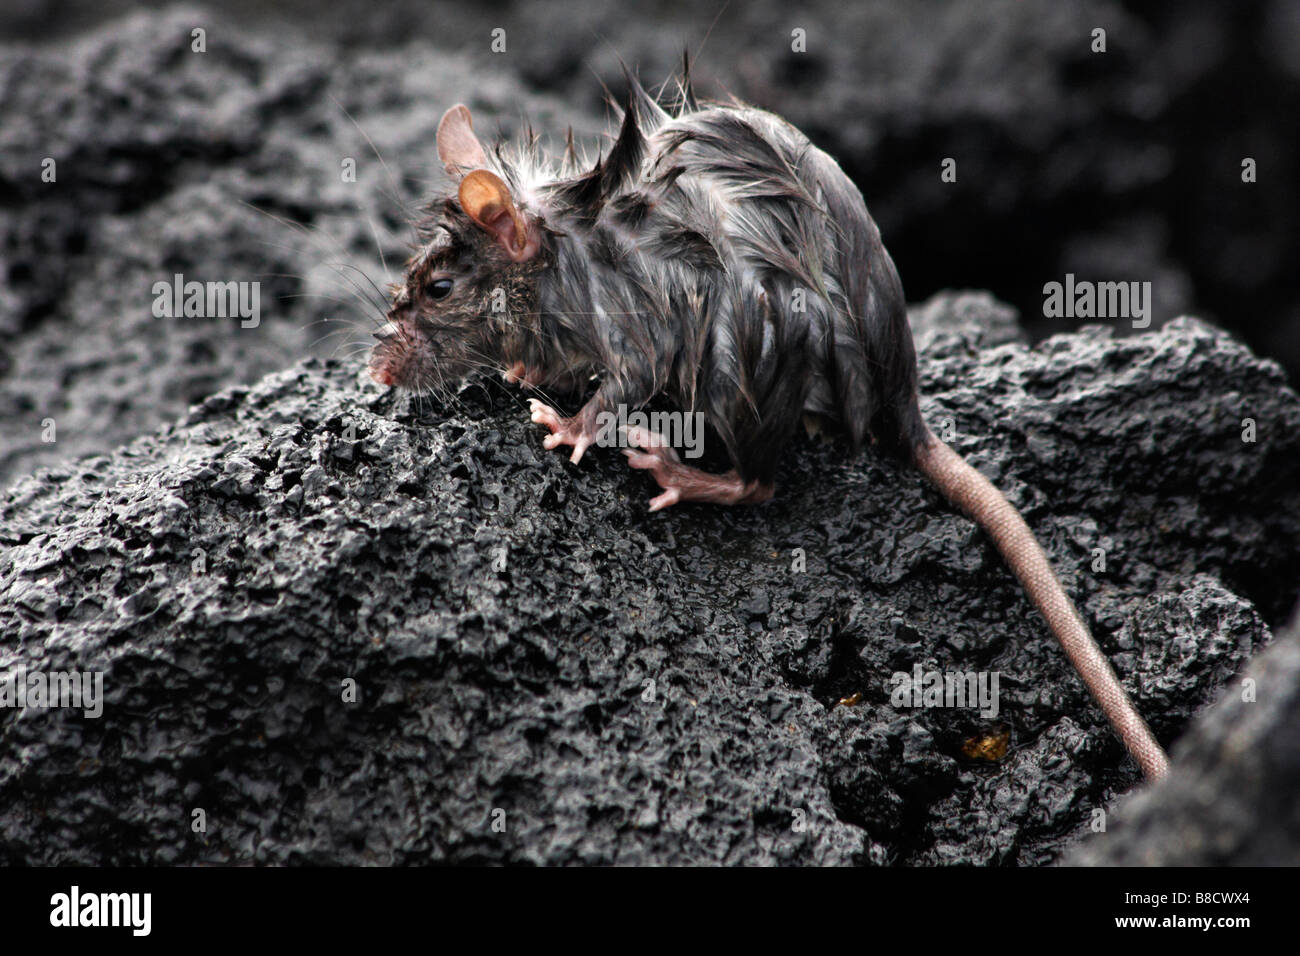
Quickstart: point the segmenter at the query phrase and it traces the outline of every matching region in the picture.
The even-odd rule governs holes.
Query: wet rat
[[[1167,772],[1167,758],[1129,699],[1020,514],[992,484],[928,429],[918,408],[917,365],[901,281],[859,191],[835,162],[788,122],[742,103],[700,103],[684,76],[670,112],[631,78],[613,147],[593,165],[579,161],[570,131],[563,157],[553,159],[530,129],[519,144],[483,148],[464,105],[447,110],[437,129],[437,153],[457,189],[433,201],[368,366],[379,384],[431,392],[485,367],[535,389],[570,389],[595,377],[600,385],[572,418],[533,398],[531,419],[551,430],[544,447],[571,446],[573,463],[597,440],[599,422],[618,408],[639,409],[660,395],[686,412],[701,412],[724,446],[732,470],[716,475],[688,466],[661,437],[642,428],[630,430],[629,463],[650,473],[662,488],[650,510],[686,501],[755,505],[772,497],[778,460],[807,415],[832,424],[858,450],[867,444],[912,465],[989,534],[1146,777],[1157,780]]]

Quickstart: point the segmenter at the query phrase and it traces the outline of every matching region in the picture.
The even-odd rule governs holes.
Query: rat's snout
[[[449,382],[458,380],[473,370],[484,347],[444,316],[423,314],[402,302],[389,311],[387,324],[373,335],[377,341],[370,353],[368,371],[373,380],[382,385],[421,392],[438,388]]]
[[[404,350],[402,340],[398,333],[398,327],[390,320],[382,329],[373,333],[377,343],[372,349],[368,364],[369,373],[374,381],[385,386],[394,386],[400,383],[403,364],[402,354]]]
[[[397,316],[390,312],[388,324],[374,334],[376,342],[370,353],[368,368],[371,378],[380,385],[406,389],[421,390],[440,383],[445,377],[448,364],[442,348],[431,336],[425,322],[407,312]]]

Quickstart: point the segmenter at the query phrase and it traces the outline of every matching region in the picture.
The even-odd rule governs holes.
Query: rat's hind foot
[[[549,450],[564,445],[572,446],[571,462],[578,464],[585,452],[595,441],[595,437],[584,424],[582,414],[567,418],[560,415],[556,410],[537,399],[529,399],[532,422],[545,425],[553,433],[544,439],[543,446]]]
[[[695,501],[730,505],[743,504],[757,504],[772,498],[774,485],[753,480],[745,482],[734,469],[722,475],[715,475],[682,464],[678,455],[658,433],[636,427],[626,430],[627,441],[638,447],[623,450],[632,468],[649,470],[664,492],[650,500],[650,511],[656,511],[684,501]]]

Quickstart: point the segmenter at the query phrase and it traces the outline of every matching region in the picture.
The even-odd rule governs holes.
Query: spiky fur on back
[[[547,267],[538,274],[535,315],[519,359],[558,378],[561,372],[595,372],[601,379],[597,405],[610,411],[621,402],[635,408],[664,392],[683,410],[704,412],[743,478],[769,481],[804,412],[813,412],[840,424],[856,447],[870,439],[908,459],[925,435],[916,400],[915,360],[901,284],[858,190],[834,162],[791,125],[764,111],[737,104],[697,104],[687,86],[672,116],[629,77],[630,90],[613,147],[594,167],[582,172],[570,141],[563,160],[552,160],[531,131],[518,146],[496,148],[491,159],[524,211],[541,222]]]

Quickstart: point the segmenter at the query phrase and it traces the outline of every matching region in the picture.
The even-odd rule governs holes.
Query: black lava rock
[[[1043,863],[1087,831],[1091,813],[1137,783],[1137,773],[988,541],[906,468],[807,439],[790,454],[775,502],[752,509],[686,507],[648,514],[649,481],[604,448],[576,467],[544,449],[518,392],[493,382],[471,383],[445,404],[412,402],[369,385],[358,362],[308,360],[252,386],[221,391],[179,421],[114,452],[21,479],[0,502],[0,669],[102,671],[105,709],[97,720],[69,710],[0,710],[0,863],[407,863],[441,861],[568,863]],[[1012,342],[977,351],[961,333],[985,299],[954,299],[954,326],[922,360],[927,415],[1024,509],[1158,737],[1171,743],[1267,638],[1272,576],[1296,570],[1300,403],[1277,371],[1219,331],[1192,321],[1121,341],[1100,332],[1058,337],[1033,350]],[[1000,673],[1000,711],[895,707],[890,676],[916,668]],[[1241,417],[1258,421],[1257,442],[1242,443]],[[1002,758],[978,746],[989,738],[1009,744]]]

